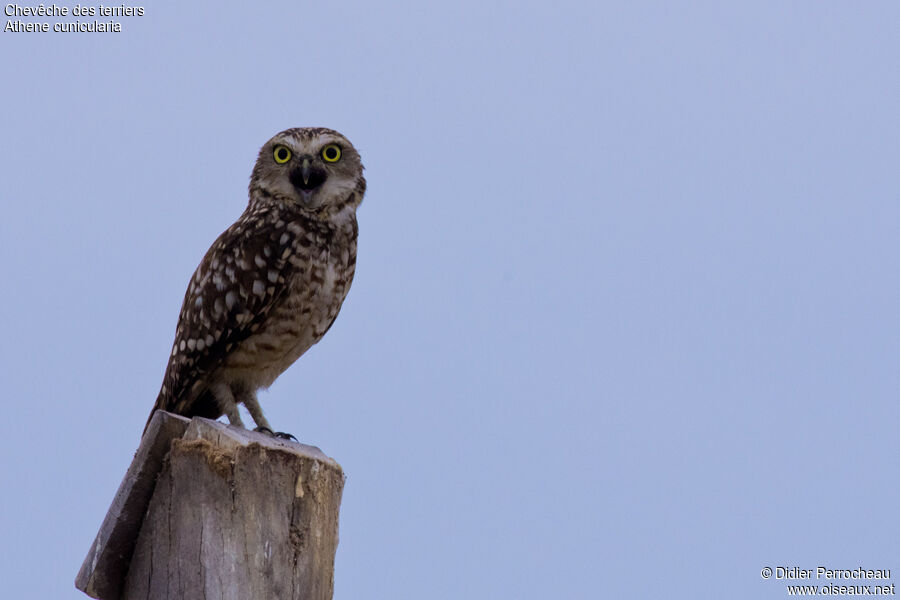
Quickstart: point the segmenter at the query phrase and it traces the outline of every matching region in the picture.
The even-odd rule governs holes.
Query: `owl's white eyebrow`
[[[340,138],[329,136],[324,136],[314,141],[318,144],[316,148],[322,148],[330,144],[337,144],[342,148],[346,148],[346,142]],[[288,146],[292,151],[299,152],[304,146],[303,142],[292,138],[283,138],[273,142],[277,145],[280,144]]]

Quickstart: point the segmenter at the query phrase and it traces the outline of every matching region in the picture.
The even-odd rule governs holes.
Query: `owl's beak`
[[[311,163],[308,158],[304,158],[301,168],[301,174],[304,184],[304,185],[308,185],[311,173]]]

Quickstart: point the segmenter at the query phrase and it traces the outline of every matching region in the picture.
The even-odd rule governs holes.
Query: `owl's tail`
[[[156,411],[163,410],[189,418],[199,416],[215,420],[221,416],[223,412],[213,393],[208,389],[203,390],[197,397],[187,403],[183,401],[177,402],[175,396],[164,387],[160,393],[152,410],[149,415],[143,431],[142,436],[145,434]]]

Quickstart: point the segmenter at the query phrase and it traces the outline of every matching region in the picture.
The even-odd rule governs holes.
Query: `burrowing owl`
[[[258,427],[272,431],[259,405],[256,391],[269,385],[327,332],[335,319],[348,292],[355,270],[358,226],[355,214],[366,188],[360,156],[348,140],[338,132],[324,128],[295,128],[278,133],[262,147],[251,175],[248,206],[240,218],[213,243],[193,275],[185,295],[164,380],[154,410],[161,409],[183,415],[217,418],[225,414],[233,425],[243,426],[237,406],[243,402]]]

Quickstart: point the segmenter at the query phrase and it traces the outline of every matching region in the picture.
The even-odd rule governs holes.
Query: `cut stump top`
[[[154,415],[143,437],[132,462],[123,479],[92,545],[75,580],[76,587],[91,597],[106,600],[120,598],[138,536],[164,462],[176,440],[182,443],[202,442],[218,455],[226,458],[241,446],[258,445],[270,450],[289,453],[313,460],[343,476],[341,466],[316,447],[278,438],[199,417],[190,419],[159,410]]]

